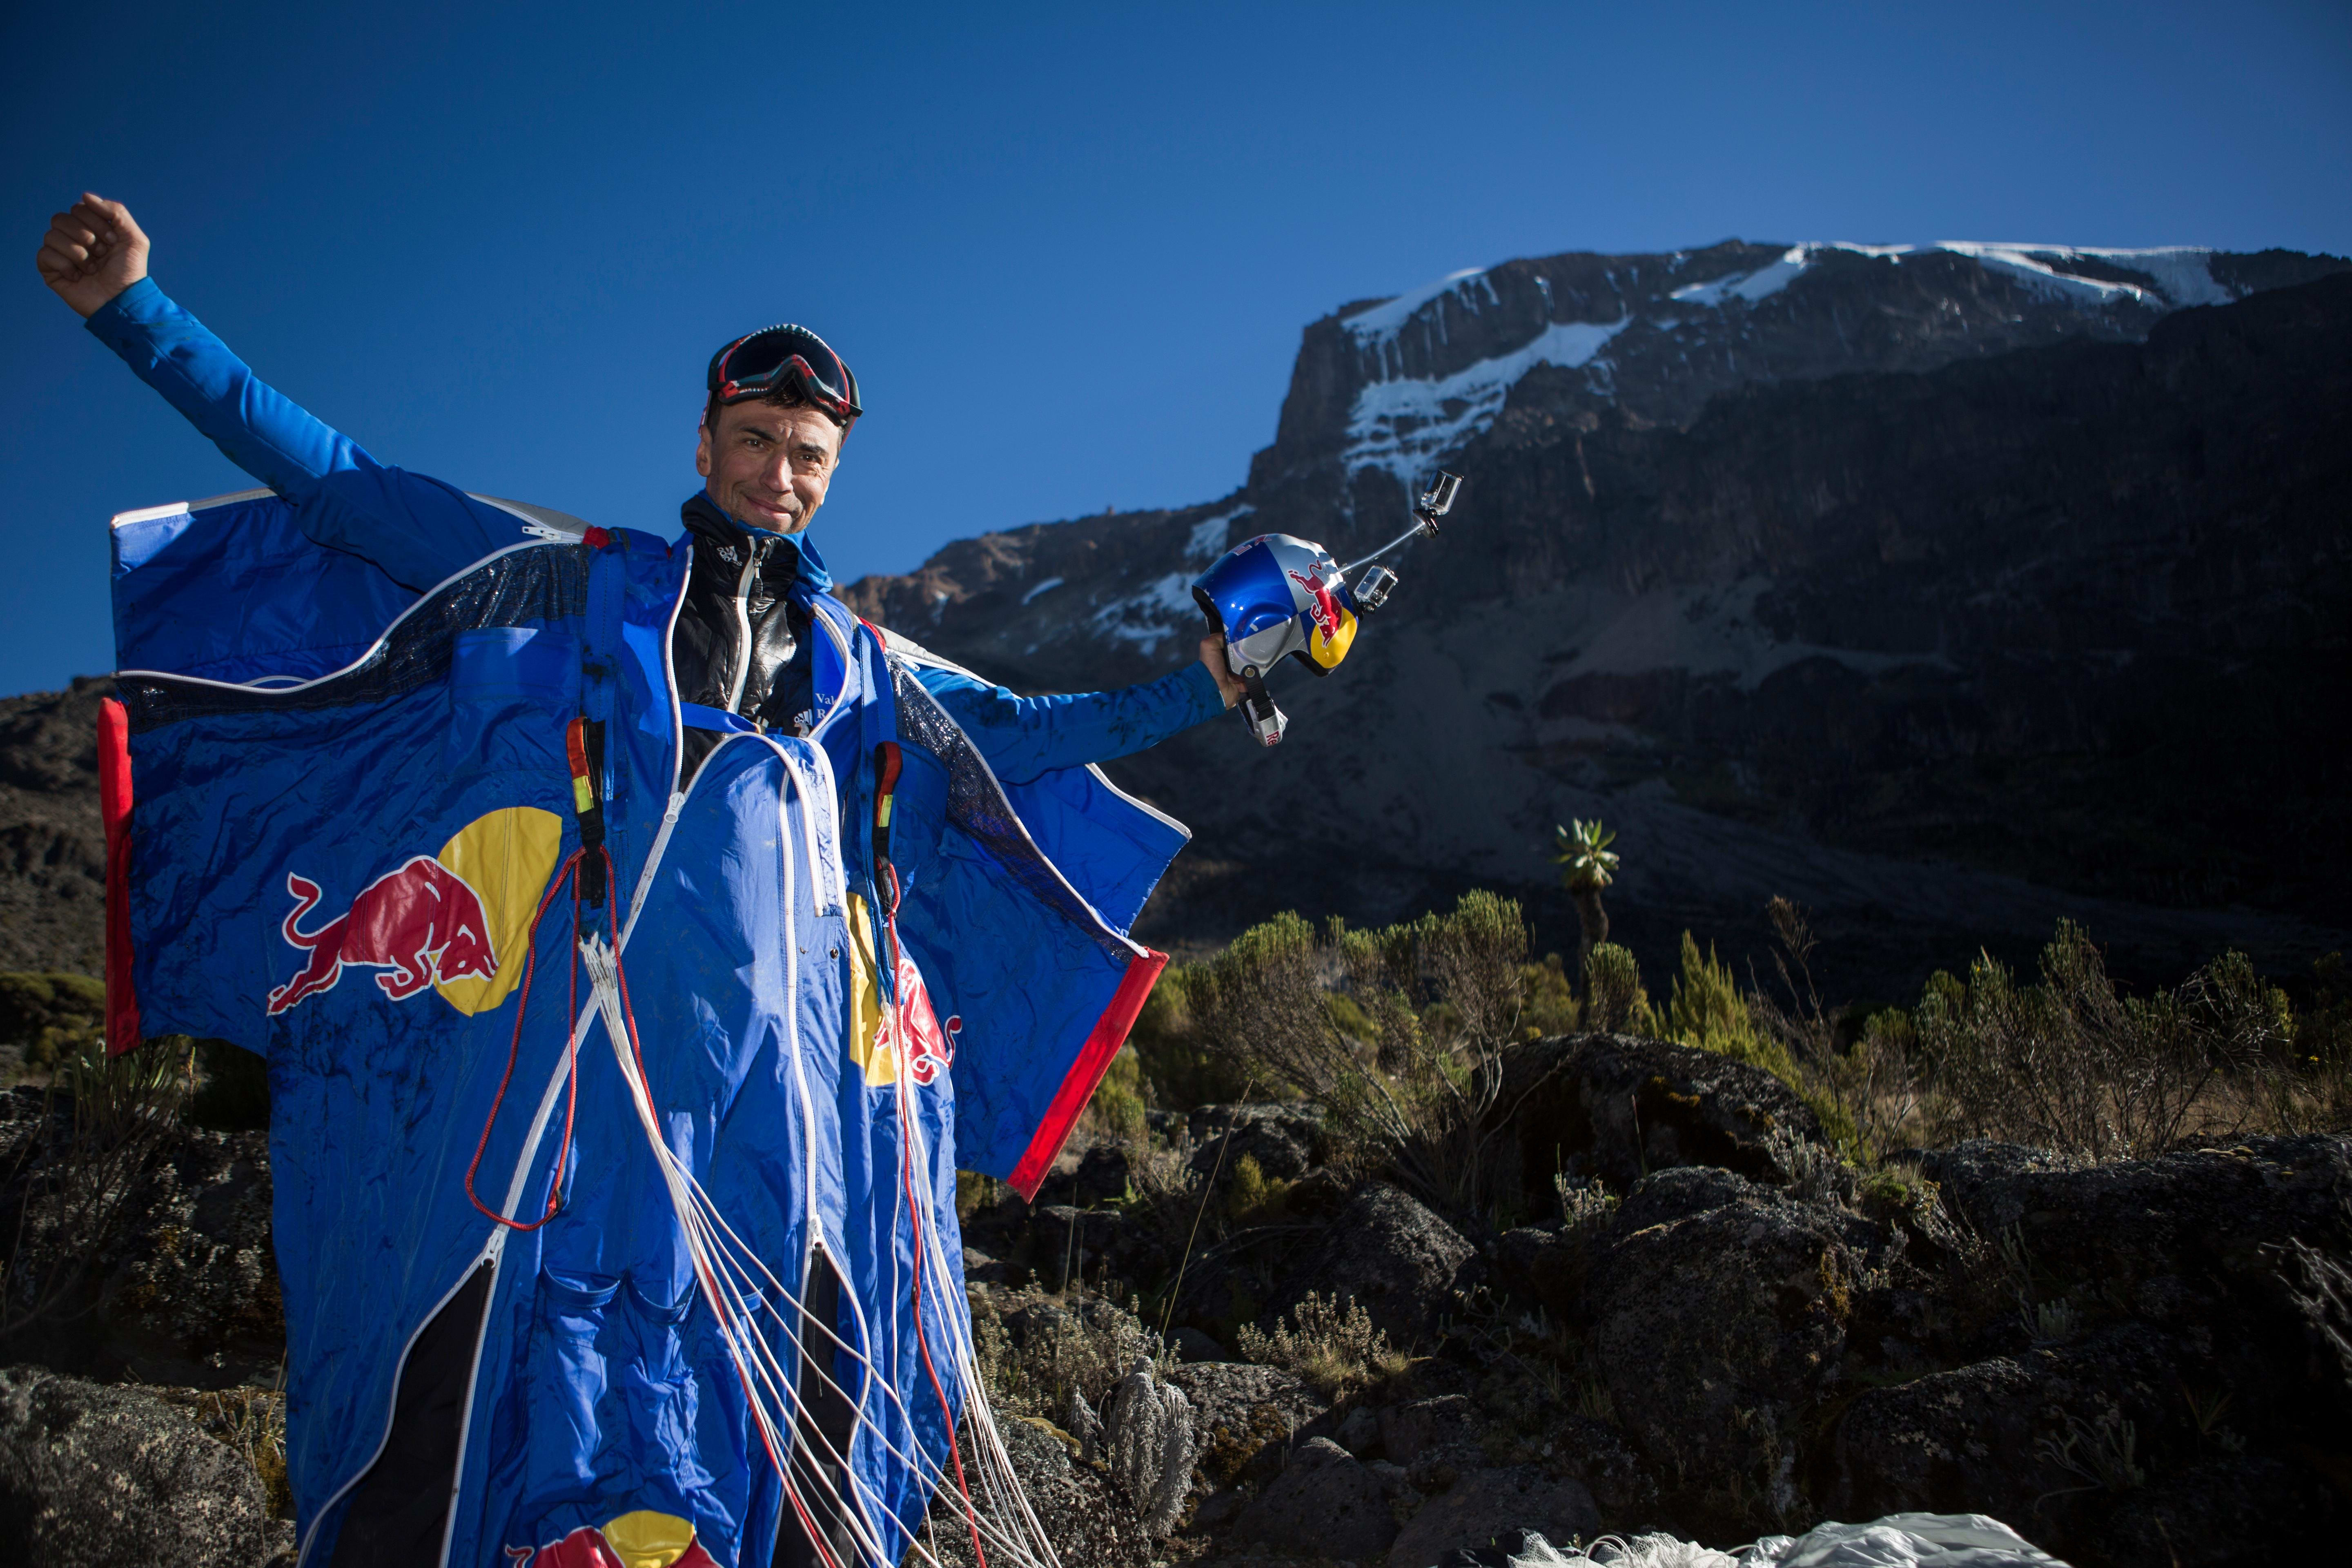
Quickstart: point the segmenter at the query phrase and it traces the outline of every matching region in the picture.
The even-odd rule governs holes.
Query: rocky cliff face
[[[100,701],[111,691],[110,680],[85,677],[66,691],[0,699],[0,971],[76,970],[93,974],[102,972],[104,845],[98,800],[96,727]]]
[[[862,610],[1013,686],[1065,690],[1146,677],[1185,655],[1197,633],[1186,584],[1233,539],[1278,530],[1360,551],[1401,529],[1406,483],[1441,461],[1469,477],[1445,535],[1404,552],[1399,594],[1333,679],[1284,678],[1292,739],[1262,754],[1233,725],[1213,725],[1112,771],[1194,826],[1197,842],[1144,920],[1161,942],[1210,941],[1276,907],[1382,918],[1472,880],[1523,886],[1564,934],[1574,927],[1542,894],[1550,823],[1601,814],[1630,852],[1619,917],[1638,943],[1694,925],[1738,940],[1774,891],[1813,905],[1862,985],[1894,993],[1977,945],[2038,942],[2061,912],[2088,920],[2126,971],[2170,972],[2232,940],[2289,964],[2346,940],[2336,896],[2352,849],[2331,800],[2345,784],[2338,668],[2351,624],[2351,279],[2333,258],[1947,246],[1907,249],[1730,244],[1680,255],[1512,261],[1309,326],[1276,437],[1239,492],[1202,506],[1034,527],[955,543],[908,577],[866,579],[850,591]]]

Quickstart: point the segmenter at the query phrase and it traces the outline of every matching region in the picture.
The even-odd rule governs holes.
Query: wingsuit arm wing
[[[1160,679],[1112,691],[1024,698],[952,670],[927,668],[917,678],[966,732],[1000,779],[1008,784],[1026,784],[1046,773],[1138,753],[1225,710],[1213,678],[1196,662]]]
[[[268,385],[198,320],[165,295],[151,279],[141,279],[91,315],[85,325],[239,468],[294,503],[298,524],[314,542],[368,559],[396,582],[420,593],[520,537],[519,520],[436,480],[383,464],[360,446]]]

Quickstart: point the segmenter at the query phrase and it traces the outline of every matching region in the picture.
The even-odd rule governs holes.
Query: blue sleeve
[[[1024,784],[1049,772],[1111,760],[1142,751],[1224,710],[1223,696],[1207,670],[1196,662],[1160,679],[1115,691],[1023,699],[1002,688],[979,684],[953,672],[927,668],[917,671],[918,679],[971,739],[1003,783]]]
[[[421,593],[521,536],[520,519],[478,502],[446,484],[387,466],[260,380],[224,342],[148,279],[141,279],[91,315],[85,325],[239,468],[294,503],[298,525],[316,542],[370,560],[395,581]]]

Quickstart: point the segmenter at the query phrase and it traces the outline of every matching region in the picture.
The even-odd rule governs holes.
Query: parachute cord
[[[912,1236],[912,1290],[914,1323],[919,1353],[940,1408],[957,1483],[978,1568],[988,1568],[988,1558],[982,1547],[956,1435],[957,1423],[934,1365],[925,1326],[921,1293],[923,1247],[921,1208],[913,1188],[907,1081],[911,1070],[905,991],[897,984],[898,966],[904,960],[895,919],[902,893],[895,865],[886,864],[891,891],[883,921],[888,938],[894,994],[891,1004],[898,1058],[895,1099],[900,1124],[900,1164]]]
[[[465,1194],[477,1210],[498,1225],[518,1232],[533,1232],[549,1223],[562,1208],[562,1173],[568,1159],[575,1125],[578,1054],[569,1032],[564,1044],[567,1056],[567,1102],[564,1126],[556,1156],[546,1211],[538,1220],[524,1224],[485,1205],[474,1191],[477,1174],[517,1063],[535,966],[536,938],[541,921],[568,881],[572,888],[573,962],[571,967],[571,992],[576,1017],[577,966],[576,952],[581,897],[577,873],[583,851],[575,850],[561,868],[534,912],[526,946],[523,975],[507,1063],[464,1181]]]
[[[788,1461],[776,1451],[763,1421],[760,1423],[762,1443],[782,1480],[785,1496],[824,1568],[841,1568],[801,1495]],[[617,943],[612,951],[614,987],[617,992],[627,1037],[626,1042],[647,1107],[652,1105],[651,1080],[642,1054],[641,1038],[626,979],[625,965]],[[750,1386],[750,1375],[731,1343],[730,1334],[730,1359],[736,1361],[738,1374]],[[598,847],[606,863],[608,885],[612,875],[609,851]],[[703,1273],[706,1266],[698,1258],[698,1273]],[[811,1353],[803,1346],[803,1356]]]

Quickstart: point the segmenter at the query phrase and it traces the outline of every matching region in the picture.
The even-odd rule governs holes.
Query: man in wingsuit
[[[119,517],[113,533],[120,699],[101,725],[110,853],[110,1045],[173,1033],[226,1039],[268,1058],[276,1243],[289,1326],[290,1466],[304,1565],[892,1563],[931,1526],[962,1534],[985,1478],[953,1204],[959,1165],[1034,1192],[1165,962],[1126,930],[1186,834],[1093,768],[1231,707],[1238,691],[1214,637],[1177,674],[1114,693],[1020,699],[857,619],[841,602],[808,536],[861,408],[856,378],[815,333],[787,325],[735,339],[711,358],[683,539],[601,528],[391,468],[272,390],[147,277],[148,241],[123,205],[90,195],[52,220],[39,270],[103,342],[268,490]]]

